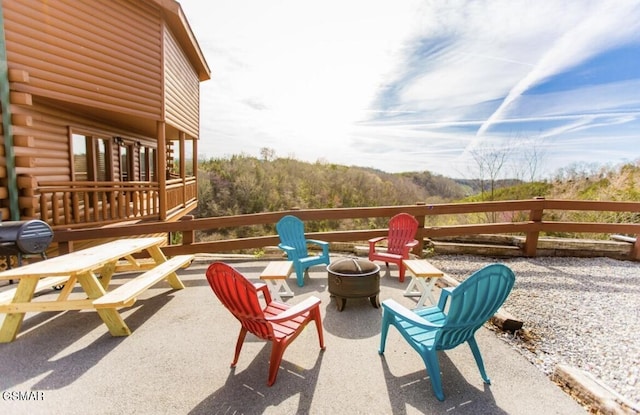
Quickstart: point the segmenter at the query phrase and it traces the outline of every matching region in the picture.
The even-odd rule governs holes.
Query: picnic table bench
[[[132,306],[139,295],[149,288],[162,280],[166,279],[174,289],[185,288],[175,273],[176,270],[190,263],[193,259],[194,255],[180,255],[171,258],[109,292],[93,301],[95,308],[103,308],[126,307]]]
[[[1,272],[0,280],[18,280],[18,287],[0,294],[0,313],[6,314],[0,330],[0,342],[11,342],[16,338],[26,312],[43,311],[57,311],[95,309],[113,336],[121,336],[130,335],[131,331],[117,311],[118,308],[133,305],[140,294],[162,280],[166,280],[173,289],[182,289],[184,286],[175,272],[179,268],[186,266],[192,261],[194,255],[179,255],[167,260],[160,247],[166,239],[161,237],[122,239]],[[112,276],[116,271],[121,269],[124,261],[125,269],[146,271],[109,292]],[[33,301],[35,293],[51,287],[65,284],[54,301]],[[139,262],[133,255],[142,251],[147,251],[154,262]],[[83,292],[73,298],[73,291],[78,285]]]

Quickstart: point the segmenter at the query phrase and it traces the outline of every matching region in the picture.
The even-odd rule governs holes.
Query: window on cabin
[[[141,181],[158,181],[155,173],[156,157],[156,149],[149,147],[143,146],[139,146],[139,172]]]
[[[158,181],[157,173],[156,169],[157,163],[157,149],[153,148],[149,148],[148,150],[149,158],[149,180],[152,181]]]
[[[133,173],[133,163],[132,158],[133,150],[132,145],[126,144],[120,140],[119,145],[119,161],[120,181],[130,181],[135,180]]]
[[[185,144],[185,164],[186,176],[194,176],[195,167],[194,169],[194,167],[195,163],[193,153],[193,148],[192,144],[194,144],[190,141],[186,141]]]
[[[177,140],[168,141],[167,162],[168,175],[167,179],[171,179],[180,177],[180,142]]]
[[[181,164],[184,163],[185,173],[186,176],[193,176],[195,170],[194,165],[194,160],[192,142],[188,140],[185,141],[184,156],[184,160],[180,160],[181,153],[179,140],[169,141],[169,151],[167,155],[167,169],[169,170],[171,178],[181,177]]]
[[[107,162],[107,144],[106,139],[99,137],[76,134],[72,134],[73,165],[73,181],[109,181],[110,171],[110,166]]]

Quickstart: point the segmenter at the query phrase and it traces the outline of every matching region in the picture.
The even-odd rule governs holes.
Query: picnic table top
[[[96,246],[73,252],[23,266],[0,272],[0,280],[9,280],[24,277],[33,277],[67,275],[85,272],[98,268],[106,264],[149,248],[155,246],[159,246],[166,239],[162,237],[148,237],[144,238],[120,239]]]

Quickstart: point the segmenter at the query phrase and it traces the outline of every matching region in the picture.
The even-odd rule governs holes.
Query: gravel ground
[[[504,305],[505,310],[524,322],[524,328],[514,334],[501,332],[501,337],[519,351],[532,363],[550,377],[557,364],[565,364],[588,372],[620,394],[636,406],[640,404],[640,263],[603,258],[577,258],[551,257],[528,259],[495,259],[464,255],[439,255],[428,259],[436,266],[458,280],[462,280],[474,271],[489,263],[500,262],[510,267],[516,275],[515,287]]]

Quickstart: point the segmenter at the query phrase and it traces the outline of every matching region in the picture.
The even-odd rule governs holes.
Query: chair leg
[[[435,395],[438,400],[443,401],[444,399],[444,395],[442,387],[440,371],[438,357],[436,350],[432,350],[428,351],[425,351],[421,354],[426,366],[428,374],[431,380],[432,387]]]
[[[405,267],[403,261],[400,261],[399,266],[399,282],[404,282],[405,276]]]
[[[321,319],[321,315],[319,307],[315,307],[312,311],[311,309],[312,319],[314,320],[316,327],[318,335],[319,341],[319,343],[321,350],[325,350],[325,348],[323,330]]]
[[[382,355],[384,353],[386,345],[386,341],[388,333],[390,322],[390,313],[383,309],[381,326],[380,343],[378,352]]]
[[[231,362],[231,367],[235,367],[237,363],[241,349],[242,349],[243,343],[245,339],[247,331],[244,327],[242,327],[239,334],[236,345],[234,358],[232,364]]]
[[[481,354],[475,338],[473,336],[466,342],[469,344],[482,378],[486,384],[490,384],[490,380],[486,373]]]
[[[301,287],[305,286],[304,285],[304,269],[300,266],[296,266],[295,269],[296,273],[297,285]]]
[[[269,373],[267,385],[271,386],[275,383],[282,358],[287,345],[285,341],[281,342],[273,341],[269,366]]]

